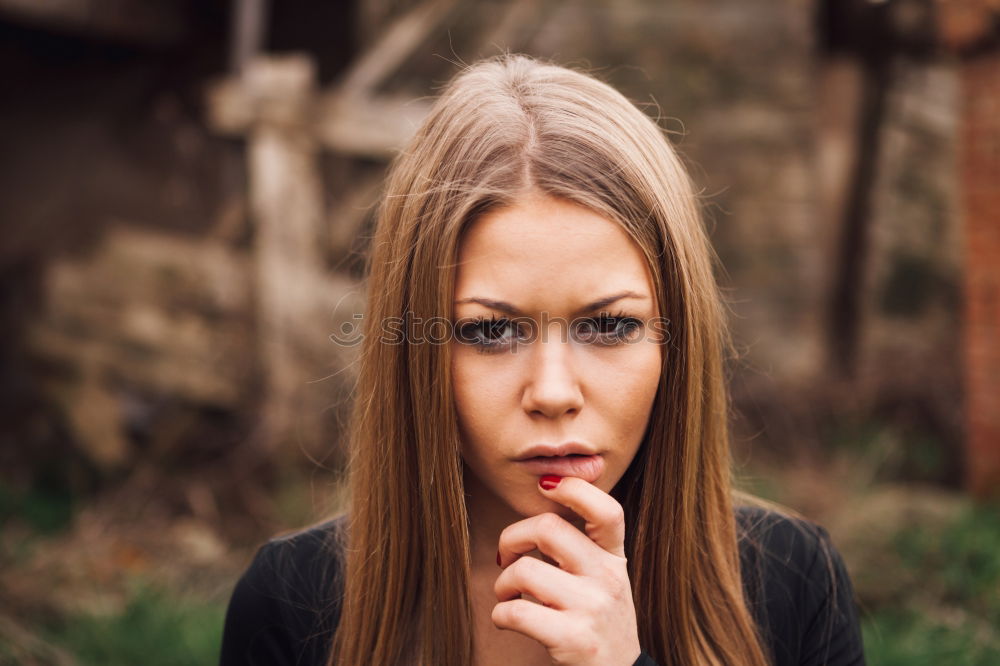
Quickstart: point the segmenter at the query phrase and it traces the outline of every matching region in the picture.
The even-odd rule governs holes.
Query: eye
[[[517,334],[517,328],[516,323],[506,318],[492,317],[488,319],[480,318],[469,320],[464,320],[456,326],[456,336],[459,342],[477,347],[484,352],[497,351],[510,345]]]
[[[580,342],[591,344],[610,346],[633,341],[643,326],[640,319],[620,313],[613,315],[603,313],[595,317],[579,319],[574,322],[574,338]]]

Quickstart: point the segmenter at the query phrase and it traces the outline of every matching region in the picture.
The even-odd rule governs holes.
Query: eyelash
[[[637,331],[642,327],[642,321],[621,311],[616,314],[602,313],[598,316],[574,321],[574,323],[584,322],[596,327],[598,340],[587,340],[601,346],[616,346],[624,343]],[[458,341],[476,347],[480,353],[495,353],[506,348],[510,345],[493,339],[483,342],[483,336],[506,330],[513,322],[505,317],[492,316],[488,318],[479,317],[458,326]],[[603,332],[608,322],[615,325],[614,332]],[[623,331],[618,328],[622,324]]]

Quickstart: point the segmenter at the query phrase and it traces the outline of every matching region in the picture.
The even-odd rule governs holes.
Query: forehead
[[[471,224],[462,237],[459,248],[456,297],[487,296],[498,298],[533,301],[558,300],[592,300],[595,294],[629,290],[651,296],[652,288],[647,265],[640,248],[617,223],[572,202],[540,195],[520,200],[513,205],[488,213]]]

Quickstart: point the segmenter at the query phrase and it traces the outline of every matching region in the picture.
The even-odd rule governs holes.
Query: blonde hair
[[[469,664],[473,656],[468,517],[464,500],[460,444],[451,383],[449,344],[385,344],[383,322],[451,317],[457,248],[464,228],[485,211],[505,206],[532,191],[572,201],[620,224],[642,251],[650,269],[661,314],[671,322],[659,386],[642,446],[613,493],[626,510],[626,550],[642,648],[664,666],[689,663],[761,666],[768,663],[742,591],[731,489],[724,358],[730,347],[724,310],[712,272],[712,253],[687,173],[659,127],[613,88],[585,74],[520,56],[503,56],[470,66],[450,83],[409,146],[393,163],[370,254],[369,298],[351,434],[349,522],[347,526],[343,604],[328,664]]]

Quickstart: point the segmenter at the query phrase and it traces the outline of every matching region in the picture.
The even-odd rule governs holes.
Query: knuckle
[[[523,578],[525,576],[537,570],[537,566],[542,563],[534,557],[526,556],[522,556],[511,565],[514,569],[515,567],[516,575]]]
[[[630,589],[620,581],[615,581],[610,590],[611,597],[616,604],[623,602],[630,598]]]
[[[614,561],[611,561],[607,558],[602,558],[598,566],[599,574],[603,581],[612,581],[616,583],[618,582],[622,572],[619,563]]]
[[[508,624],[506,614],[506,609],[504,604],[497,604],[493,609],[491,613],[491,619],[495,626],[504,626]]]
[[[598,591],[592,591],[589,593],[581,596],[580,601],[580,608],[585,611],[586,621],[581,625],[587,628],[588,635],[592,627],[589,627],[591,619],[605,614],[608,605],[603,595]]]
[[[538,516],[538,527],[545,533],[549,533],[562,527],[563,519],[556,514],[551,512],[546,512]]]
[[[583,639],[579,644],[578,651],[584,656],[590,658],[596,656],[599,651],[599,643],[596,639],[597,634],[596,631],[599,627],[593,626],[597,623],[590,623],[588,626],[587,638]]]
[[[515,585],[524,581],[527,573],[527,567],[531,567],[525,561],[533,558],[531,558],[522,556],[509,566],[504,572],[511,583]]]
[[[511,588],[520,589],[525,587],[533,575],[539,562],[533,558],[522,556],[506,568],[497,578],[493,586],[494,594],[499,596],[507,590]]]
[[[508,626],[518,626],[524,621],[524,607],[520,604],[509,602],[498,605],[494,610],[494,615],[499,615],[499,621]]]
[[[499,598],[502,595],[509,585],[509,568],[500,574],[494,583],[493,588],[494,595]]]
[[[596,601],[599,606],[609,605],[613,607],[619,607],[623,603],[631,599],[631,591],[630,584],[627,578],[623,578],[616,563],[603,562],[599,565],[602,578],[600,585],[600,592]]]
[[[606,521],[609,526],[615,528],[624,527],[625,523],[625,515],[623,507],[616,502],[613,508],[609,509]]]
[[[587,620],[583,621],[579,626],[583,631],[576,635],[575,645],[575,651],[580,655],[591,657],[597,654],[600,645],[597,637],[600,636],[601,624],[595,617],[589,616]]]

